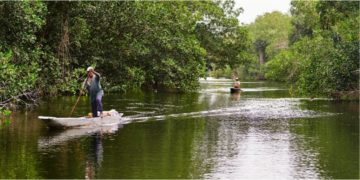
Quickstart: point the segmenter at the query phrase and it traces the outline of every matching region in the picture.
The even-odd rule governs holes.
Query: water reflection
[[[102,137],[102,133],[98,132],[93,135],[92,135],[90,148],[90,152],[87,159],[86,163],[85,172],[85,179],[94,179],[98,176],[96,176],[98,170],[101,166],[101,164],[103,160],[103,148]]]
[[[118,132],[124,125],[116,125],[114,126],[107,126],[88,128],[79,128],[63,130],[58,130],[56,131],[52,130],[47,132],[43,137],[39,138],[38,143],[38,151],[46,155],[53,154],[49,160],[44,160],[42,161],[62,162],[59,164],[65,163],[70,168],[74,166],[80,167],[81,161],[71,161],[67,162],[67,159],[61,159],[62,154],[67,152],[64,148],[68,148],[70,144],[81,142],[87,142],[81,144],[81,148],[72,150],[74,151],[73,156],[83,157],[84,163],[83,168],[84,176],[75,176],[78,178],[93,179],[97,178],[97,175],[103,161],[103,156],[104,152],[103,147],[103,138],[110,136]],[[59,175],[54,174],[56,178],[66,178],[75,177],[68,174],[63,174]],[[46,177],[53,177],[52,175]]]
[[[256,122],[252,120],[244,119],[236,117],[223,117],[222,120],[213,117],[206,120],[206,124],[204,134],[198,136],[194,139],[193,160],[197,168],[193,173],[199,178],[214,179],[295,179],[313,179],[324,178],[345,177],[349,178],[357,176],[356,168],[358,165],[358,161],[351,161],[351,157],[358,158],[358,154],[350,149],[344,149],[340,147],[324,148],[325,146],[321,143],[331,143],[326,139],[331,137],[330,134],[323,133],[324,137],[314,136],[308,133],[294,132],[293,128],[301,130],[302,128],[309,130],[307,127],[302,127],[296,124],[306,121],[311,122],[312,120],[307,119],[285,120],[260,120]],[[358,150],[357,143],[353,142],[354,146],[346,143],[347,139],[352,139],[356,141],[356,136],[343,138],[343,147],[351,147]],[[347,159],[338,159],[340,156],[347,157]],[[323,157],[330,153],[332,157]],[[339,172],[346,170],[346,175]],[[333,158],[338,156],[337,160]],[[328,169],[333,166],[334,169]],[[315,125],[318,123],[311,123]],[[342,165],[335,165],[339,163]]]
[[[241,96],[241,92],[234,92],[236,93],[231,93],[231,100],[234,101],[239,101]]]
[[[84,136],[90,136],[94,134],[108,134],[115,133],[118,129],[122,127],[122,125],[117,125],[113,126],[106,126],[87,128],[78,128],[63,130],[54,130],[47,132],[50,133],[46,136],[39,138],[38,143],[38,148],[41,150],[45,150],[55,145],[60,145],[74,139],[78,139]]]
[[[271,89],[286,89],[286,87],[270,83],[242,83],[243,88],[254,89],[258,91],[246,91],[233,95],[228,92],[228,80],[220,80],[202,85],[204,92],[182,94],[143,92],[133,92],[125,94],[108,94],[104,98],[104,107],[116,109],[125,114],[123,129],[77,129],[53,132],[48,130],[36,117],[40,115],[51,115],[62,116],[68,114],[67,104],[74,104],[77,98],[66,97],[53,99],[39,107],[37,112],[22,113],[7,127],[0,129],[0,178],[48,178],[107,179],[118,178],[130,179],[159,178],[232,179],[248,178],[287,179],[358,178],[359,156],[359,123],[358,119],[359,109],[359,102],[336,103],[327,99],[292,98],[287,91],[279,90],[268,91]],[[89,111],[86,96],[84,101],[80,101],[76,114],[81,115]],[[206,89],[215,89],[207,92]]]
[[[304,117],[313,118],[327,116],[332,116],[336,113],[322,112],[310,110],[305,110],[300,107],[301,101],[296,99],[290,99],[286,98],[282,99],[254,98],[243,98],[240,102],[240,95],[221,97],[211,94],[200,97],[201,101],[209,102],[207,106],[206,110],[195,112],[176,113],[172,114],[149,116],[129,116],[124,118],[123,122],[128,123],[150,120],[165,120],[169,117],[221,117],[232,116],[250,119],[252,120],[267,119],[276,119],[299,118]],[[212,106],[211,102],[217,103]]]

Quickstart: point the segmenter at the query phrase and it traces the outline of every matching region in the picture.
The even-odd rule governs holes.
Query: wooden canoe
[[[241,88],[230,88],[230,92],[233,93],[241,92]]]
[[[110,116],[100,117],[91,118],[85,117],[59,117],[41,116],[37,117],[45,122],[48,127],[53,128],[63,129],[66,128],[83,127],[84,126],[89,127],[93,126],[94,127],[107,126],[111,126],[119,124],[123,115],[123,113],[119,113],[115,111],[117,113],[111,113],[111,115]]]

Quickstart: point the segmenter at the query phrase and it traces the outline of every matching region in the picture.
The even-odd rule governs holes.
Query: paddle
[[[69,117],[71,117],[71,114],[72,116],[74,109],[75,111],[75,108],[79,101],[82,94],[84,87],[85,89],[85,84],[88,78],[86,78],[86,80],[84,82],[83,86],[81,87],[79,95],[76,102],[71,111]]]

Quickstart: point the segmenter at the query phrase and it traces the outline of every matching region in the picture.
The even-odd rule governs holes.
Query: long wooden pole
[[[85,84],[88,78],[87,77],[81,89],[80,88],[80,92],[76,102],[71,111],[69,115],[70,118],[71,116],[72,115],[74,110],[75,110],[75,108],[77,105],[79,101],[82,94],[83,90],[85,86]]]

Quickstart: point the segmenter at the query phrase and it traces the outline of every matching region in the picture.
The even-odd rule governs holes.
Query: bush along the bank
[[[292,16],[293,31],[290,35],[291,46],[287,49],[283,50],[273,58],[266,63],[266,78],[273,80],[285,81],[293,84],[293,91],[297,94],[308,96],[325,96],[332,97],[336,99],[359,99],[358,95],[350,97],[350,94],[357,94],[359,87],[359,35],[358,33],[360,18],[358,14],[359,3],[350,1],[346,2],[310,1],[292,1]]]
[[[70,95],[78,93],[81,84],[84,80],[86,67],[96,64],[96,70],[102,74],[104,88],[115,91],[123,91],[127,89],[144,87],[153,88],[175,89],[179,91],[192,91],[199,87],[198,79],[205,76],[209,64],[215,64],[220,67],[228,65],[235,66],[245,61],[248,42],[248,32],[240,26],[237,17],[242,11],[236,8],[233,0],[212,1],[140,1],[86,2],[52,2],[34,1],[0,2],[0,52],[1,68],[0,83],[1,94],[0,101],[2,105],[11,103],[26,105],[40,96],[62,94]]]
[[[11,122],[10,117],[12,112],[9,110],[3,107],[0,107],[0,130],[3,127],[8,126]]]

